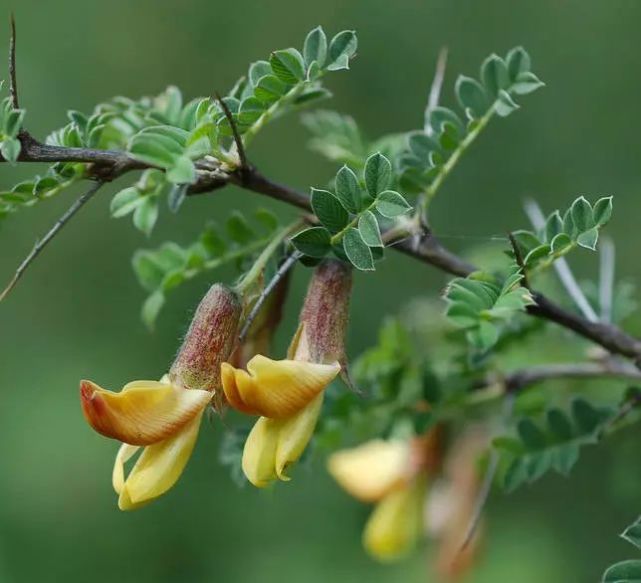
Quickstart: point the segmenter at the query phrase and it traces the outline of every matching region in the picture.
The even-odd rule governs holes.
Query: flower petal
[[[287,481],[291,479],[284,473],[289,466],[297,461],[303,453],[313,435],[321,410],[324,396],[321,392],[312,402],[294,416],[284,421],[279,432],[275,463],[276,474],[280,480]]]
[[[261,417],[254,425],[245,443],[242,458],[242,469],[248,480],[255,486],[261,488],[265,487],[276,478],[275,463],[279,432],[282,421]]]
[[[390,561],[400,558],[411,550],[421,535],[423,523],[422,507],[426,491],[426,483],[424,478],[418,478],[410,486],[391,492],[377,504],[365,527],[363,535],[363,544],[367,551],[375,558],[382,561]]]
[[[146,447],[129,474],[120,493],[118,504],[121,510],[131,510],[140,507],[165,493],[176,483],[183,471],[193,451],[199,431],[203,411],[200,411],[186,426],[175,435],[161,442]]]
[[[344,489],[351,495],[364,502],[374,502],[379,500],[392,490],[398,487],[407,481],[410,472],[411,448],[409,442],[400,440],[388,441],[377,439],[365,443],[355,448],[339,451],[330,456],[328,462],[328,471],[340,485]]]
[[[140,446],[135,446],[123,443],[119,449],[115,461],[112,476],[112,485],[117,494],[121,494],[125,482],[124,471],[124,465],[140,449]]]
[[[247,366],[247,371],[235,369],[229,364],[223,364],[223,373],[222,377],[224,392],[231,405],[237,409],[266,417],[280,419],[289,417],[299,411],[313,400],[336,376],[340,370],[340,364],[336,362],[329,364],[322,364],[293,360],[272,360],[261,355],[257,355],[250,360]]]
[[[212,393],[200,390],[188,390],[155,381],[136,381],[125,386],[119,394],[105,390],[90,381],[85,380],[80,383],[81,402],[84,415],[91,426],[99,433],[131,445],[147,445],[161,441],[176,433],[204,409],[211,399]]]

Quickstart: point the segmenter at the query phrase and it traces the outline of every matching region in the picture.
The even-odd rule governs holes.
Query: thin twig
[[[46,246],[58,233],[65,225],[96,192],[103,186],[104,182],[96,182],[91,188],[78,198],[72,205],[56,222],[50,230],[46,233],[44,237],[36,242],[32,250],[29,254],[18,267],[14,276],[0,295],[0,303],[6,297],[15,286],[24,272]]]
[[[615,275],[615,247],[611,238],[607,237],[603,237],[600,246],[599,294],[599,298],[601,321],[609,324],[612,320],[613,298]]]
[[[237,125],[229,108],[218,92],[215,92],[215,96],[224,113],[227,120],[230,125],[240,162],[240,167],[241,171],[246,172],[249,168],[249,166],[244,147]]]
[[[432,111],[439,105],[440,95],[444,79],[447,65],[448,50],[445,46],[440,49],[438,56],[434,75],[429,93],[427,105],[425,111],[425,133],[429,136],[432,134],[433,130],[429,123],[429,119]]]
[[[19,109],[19,103],[17,86],[16,63],[16,27],[14,14],[12,13],[10,17],[10,21],[11,35],[9,49],[9,92],[13,109]]]
[[[471,541],[479,525],[482,514],[490,495],[493,482],[499,467],[500,455],[495,449],[492,449],[489,462],[480,488],[474,505],[474,509],[464,538],[460,548],[459,553],[464,551]],[[514,405],[515,394],[508,394],[505,399],[502,418],[504,424],[511,416]]]
[[[553,264],[559,278],[565,289],[586,319],[592,322],[598,322],[599,318],[587,299],[575,278],[565,258],[560,257]],[[536,230],[542,229],[545,225],[545,218],[537,202],[532,199],[527,199],[524,203],[524,209],[531,223]]]
[[[251,310],[246,319],[239,335],[239,342],[243,343],[253,323],[264,303],[278,284],[299,259],[303,256],[299,251],[293,251],[280,266],[272,278],[264,288]]]

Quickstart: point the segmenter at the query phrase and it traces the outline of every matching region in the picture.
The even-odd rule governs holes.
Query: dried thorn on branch
[[[96,192],[103,186],[104,182],[97,182],[87,191],[76,200],[72,205],[56,222],[50,230],[46,233],[44,237],[36,242],[32,250],[29,254],[18,267],[14,276],[4,290],[0,294],[0,303],[9,294],[30,264],[34,261],[47,244],[52,240],[65,225]]]
[[[247,317],[239,334],[238,341],[242,344],[246,338],[253,322],[259,313],[261,308],[269,296],[278,284],[285,276],[294,265],[302,256],[301,252],[295,251],[290,254],[280,266],[272,278],[264,288]]]
[[[215,96],[224,113],[226,118],[230,125],[240,161],[240,169],[243,180],[250,170],[241,136],[236,123],[229,108],[218,92],[215,92]]]
[[[441,91],[444,80],[446,70],[448,53],[448,48],[445,46],[440,49],[437,59],[436,67],[429,94],[428,101],[425,112],[425,132],[427,135],[431,135],[432,129],[428,122],[431,112],[438,106]]]
[[[12,13],[10,17],[10,23],[11,33],[9,49],[9,92],[13,109],[19,109],[19,103],[17,86],[16,65],[16,27],[14,14]]]

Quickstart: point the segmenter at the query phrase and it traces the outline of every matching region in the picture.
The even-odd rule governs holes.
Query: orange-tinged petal
[[[245,443],[242,458],[242,469],[249,482],[258,488],[263,488],[276,479],[275,463],[279,432],[282,421],[261,417],[254,425]]]
[[[229,365],[223,365],[223,387],[230,404],[240,410],[271,418],[280,419],[290,417],[307,405],[336,377],[340,370],[340,363],[324,364],[293,360],[272,360],[261,355],[257,355],[250,360],[247,366],[247,371],[235,369]]]
[[[121,510],[132,510],[140,507],[165,493],[177,482],[185,467],[193,451],[198,435],[203,411],[201,410],[189,423],[176,434],[165,440],[145,448],[125,481],[120,494],[118,505]]]
[[[277,477],[281,480],[286,481],[290,479],[285,472],[289,466],[298,461],[308,444],[313,434],[321,411],[324,396],[322,392],[313,401],[291,418],[284,420],[280,428],[276,453],[275,466]]]
[[[407,481],[411,468],[411,450],[409,442],[400,440],[388,441],[377,439],[365,443],[357,447],[336,452],[328,458],[328,471],[344,490],[363,502],[374,502],[379,500],[392,490],[399,487]]]
[[[91,426],[98,432],[104,435],[132,445],[149,445],[163,440],[176,433],[204,409],[211,399],[212,393],[200,390],[189,390],[156,381],[136,381],[128,384],[118,393],[108,391],[87,380],[80,383],[81,402],[84,415]]]
[[[424,477],[413,481],[410,486],[392,491],[378,503],[368,521],[363,534],[363,544],[367,551],[376,559],[387,562],[403,557],[412,549],[422,533],[423,520],[422,515],[422,508],[426,490]]]

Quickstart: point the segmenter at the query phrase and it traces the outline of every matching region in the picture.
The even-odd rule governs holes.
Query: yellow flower
[[[301,312],[299,328],[291,343],[288,358],[284,360],[273,360],[261,355],[254,356],[247,364],[247,370],[237,369],[227,362],[221,366],[222,384],[227,401],[234,408],[246,414],[261,415],[249,434],[243,451],[242,468],[248,480],[257,487],[264,487],[276,479],[289,480],[286,470],[299,459],[312,436],[322,408],[323,391],[342,370],[341,363],[344,359],[344,340],[351,283],[351,273],[348,267],[338,261],[326,261],[316,268]]]
[[[105,390],[89,381],[81,381],[81,402],[85,417],[91,426],[100,433],[123,442],[116,457],[112,480],[115,491],[119,496],[118,505],[121,510],[135,509],[160,496],[172,487],[180,476],[194,448],[203,412],[211,400],[213,392],[180,388],[172,385],[165,376],[163,382],[147,381],[138,381],[128,384],[118,393]],[[144,445],[143,451],[128,475],[125,479],[124,465]]]
[[[347,492],[361,501],[377,503],[364,529],[363,542],[365,549],[374,557],[382,561],[394,560],[406,554],[413,548],[422,531],[422,507],[426,491],[426,475],[415,462],[414,446],[410,441],[396,440],[387,441],[376,439],[350,449],[339,451],[331,455],[328,460],[328,471]]]
[[[212,286],[199,305],[178,355],[169,373],[159,381],[137,381],[129,383],[118,393],[106,390],[90,381],[81,381],[80,394],[83,413],[90,426],[99,433],[122,442],[116,457],[111,483],[119,497],[118,505],[121,510],[135,509],[162,495],[176,483],[183,471],[195,446],[203,413],[220,389],[220,364],[231,354],[235,341],[241,306],[236,293],[225,287],[217,284]],[[144,448],[130,472],[125,476],[125,465],[142,447]]]

